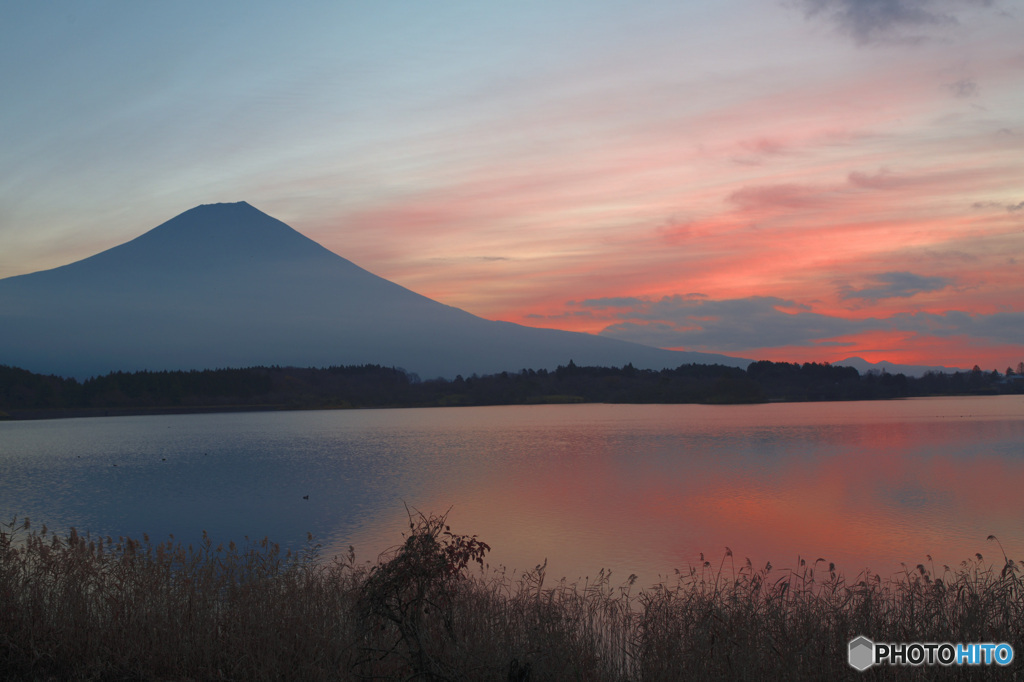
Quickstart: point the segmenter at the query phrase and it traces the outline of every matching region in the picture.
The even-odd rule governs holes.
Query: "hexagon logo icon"
[[[864,636],[860,636],[849,642],[848,660],[850,665],[858,671],[863,671],[870,667],[873,663],[874,653],[874,643]]]

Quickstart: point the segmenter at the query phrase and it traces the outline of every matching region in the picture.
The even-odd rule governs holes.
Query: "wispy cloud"
[[[793,301],[774,297],[753,296],[739,299],[711,300],[702,297],[673,295],[647,301],[617,310],[617,316],[624,321],[607,326],[600,334],[615,338],[668,348],[710,349],[717,348],[731,353],[757,348],[811,344],[818,340],[851,334],[867,328],[864,323],[806,311],[793,313],[786,311],[806,308]]]
[[[976,96],[979,92],[979,87],[976,81],[971,78],[965,78],[946,85],[955,97],[960,98],[970,98]]]
[[[1002,343],[1019,345],[1024,335],[1024,313],[1018,312],[983,314],[973,314],[963,311],[947,311],[943,313],[902,313],[878,322],[886,324],[891,329],[898,329],[912,331],[937,337],[947,337],[962,336]]]
[[[1009,213],[1013,213],[1024,210],[1024,201],[1016,203],[1007,203],[990,201],[972,202],[972,208],[979,209],[995,208],[1004,209]]]
[[[448,257],[440,256],[429,259],[433,262],[442,263],[475,262],[498,262],[511,260],[510,258],[502,256],[456,256]]]
[[[610,337],[660,347],[747,353],[754,349],[789,347],[819,349],[824,346],[852,346],[856,337],[880,332],[925,335],[932,337],[971,337],[983,343],[1014,344],[1024,337],[1024,312],[973,314],[961,311],[902,313],[886,317],[855,319],[814,312],[793,301],[772,297],[751,297],[727,300],[710,300],[700,297],[677,295],[641,301],[637,304],[617,306],[616,316],[623,321],[608,325],[600,334]],[[577,304],[593,308],[609,307],[614,301],[596,300]]]
[[[918,294],[941,290],[954,283],[952,279],[936,276],[923,276],[914,274],[910,272],[886,272],[871,277],[873,285],[858,289],[846,286],[840,288],[840,298],[846,300],[854,299],[869,302],[876,302],[883,299],[898,298],[909,298]]]
[[[648,303],[645,299],[636,297],[603,297],[605,298],[587,299],[579,302],[573,301],[569,301],[566,305],[573,306],[577,305],[586,308],[605,310],[633,307],[644,307]]]
[[[958,13],[968,7],[991,7],[993,0],[803,0],[798,3],[808,18],[823,18],[831,22],[843,33],[853,38],[856,43],[863,45],[888,42],[918,42],[927,38],[936,27],[951,27],[959,24]]]
[[[780,185],[753,186],[742,188],[732,193],[727,197],[727,201],[743,209],[757,210],[767,208],[802,209],[823,205],[828,199],[829,189],[797,184],[784,184]]]

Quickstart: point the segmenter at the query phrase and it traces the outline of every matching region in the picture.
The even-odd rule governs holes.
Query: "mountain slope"
[[[59,268],[0,280],[0,363],[42,372],[83,378],[116,370],[194,369],[264,365],[320,366],[369,363],[403,367],[426,378],[556,366],[572,359],[578,364],[624,365],[658,369],[693,362],[745,366],[750,361],[718,355],[667,351],[590,335],[488,321],[420,295],[370,273],[245,203],[197,206],[130,241],[86,259]]]
[[[852,357],[831,364],[838,366],[846,366],[853,367],[863,374],[873,371],[884,372],[891,374],[903,374],[907,376],[920,377],[929,372],[944,373],[950,373],[969,371],[959,368],[939,366],[899,365],[884,360],[877,363],[872,363],[860,357]]]

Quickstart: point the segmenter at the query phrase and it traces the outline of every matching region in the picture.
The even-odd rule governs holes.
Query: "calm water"
[[[701,551],[717,564],[730,546],[737,559],[788,567],[823,556],[853,575],[866,567],[885,576],[932,556],[939,571],[978,552],[1002,562],[998,547],[985,538],[995,533],[1011,558],[1024,559],[1024,398],[1008,396],[849,403],[775,404],[744,406],[584,405],[153,416],[0,423],[0,516],[25,515],[59,530],[72,526],[96,533],[194,541],[205,528],[217,540],[269,537],[283,545],[299,546],[310,531],[333,552],[355,545],[358,557],[366,560],[399,541],[406,526],[404,503],[419,510],[449,513],[453,531],[478,535],[493,546],[492,562],[523,570],[548,559],[550,572],[575,579],[609,567],[620,579],[637,572],[646,584],[696,562]]]

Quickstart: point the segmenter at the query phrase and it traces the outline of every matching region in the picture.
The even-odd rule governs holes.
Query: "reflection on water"
[[[996,560],[1000,550],[984,538],[995,533],[1011,557],[1024,558],[1024,399],[1008,397],[738,406],[587,405],[156,416],[0,423],[0,513],[25,515],[56,528],[76,527],[104,535],[133,535],[194,541],[205,528],[217,540],[268,537],[294,547],[311,531],[335,552],[353,544],[365,560],[399,541],[405,526],[405,506],[449,514],[454,531],[477,534],[494,548],[491,561],[522,570],[548,559],[551,572],[575,579],[609,567],[620,579],[637,572],[646,583],[696,562],[701,551],[717,564],[730,546],[739,562],[748,557],[757,565],[795,566],[798,559],[826,558],[853,575],[868,566],[885,575],[933,556],[937,570],[980,552]]]

